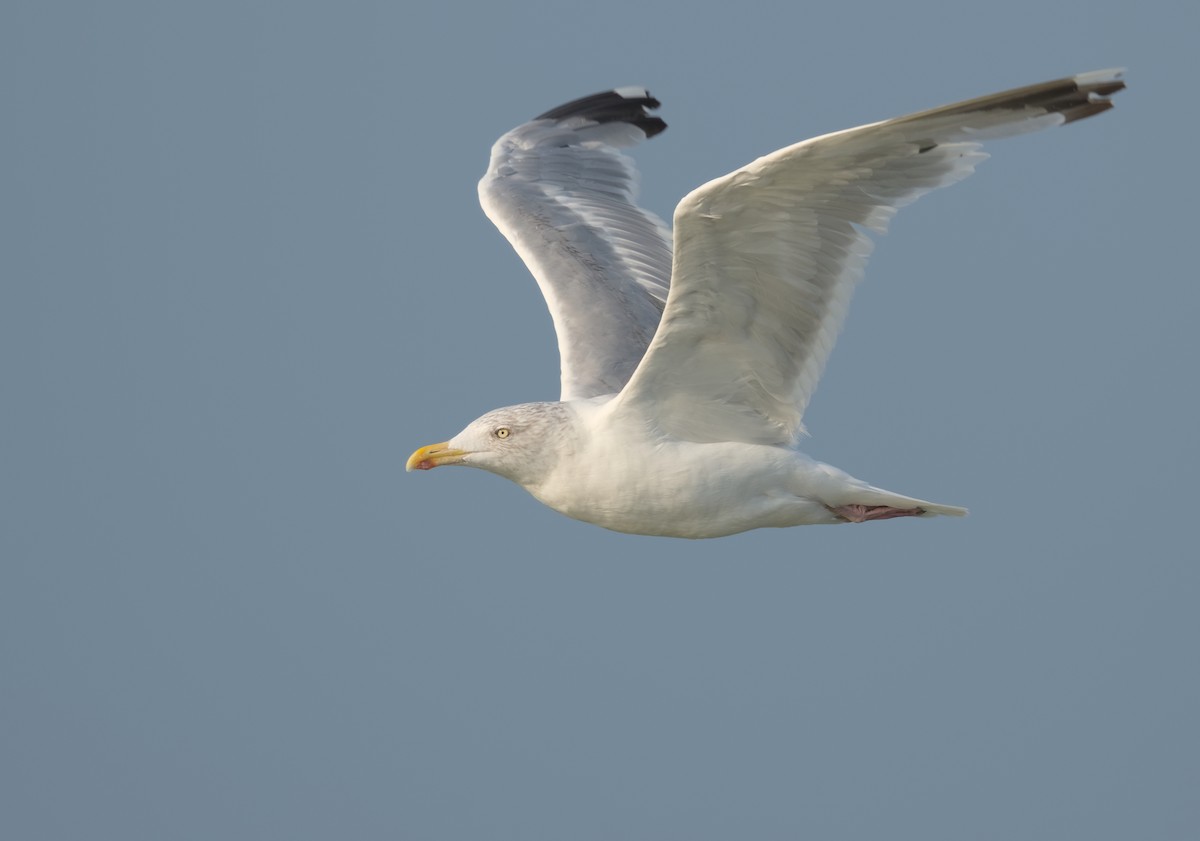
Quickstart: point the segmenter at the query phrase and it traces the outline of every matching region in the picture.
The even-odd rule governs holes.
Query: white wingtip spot
[[[1121,79],[1126,71],[1126,68],[1109,68],[1109,69],[1087,72],[1079,74],[1073,77],[1076,83],[1085,85],[1117,80]]]
[[[626,99],[636,99],[645,98],[649,96],[648,90],[644,88],[635,86],[616,87],[613,92]]]

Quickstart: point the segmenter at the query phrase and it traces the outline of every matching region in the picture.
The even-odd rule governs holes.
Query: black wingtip
[[[634,125],[641,129],[649,139],[667,129],[667,124],[661,118],[649,114],[647,110],[660,108],[660,102],[642,88],[620,88],[580,98],[551,109],[535,118],[561,120],[579,117],[598,123],[623,122]]]
[[[1069,103],[1069,106],[1060,109],[1067,123],[1099,114],[1114,107],[1110,97],[1127,87],[1123,79],[1124,70],[1110,70],[1084,74],[1075,77],[1076,89],[1083,101]]]

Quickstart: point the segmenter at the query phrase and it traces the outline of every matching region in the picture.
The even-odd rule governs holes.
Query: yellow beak
[[[406,473],[415,470],[428,470],[442,465],[462,463],[467,452],[449,447],[449,441],[419,448],[411,455],[406,464]]]

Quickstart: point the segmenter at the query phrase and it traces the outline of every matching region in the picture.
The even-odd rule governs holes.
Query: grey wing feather
[[[814,138],[778,151],[698,188],[682,200],[675,211],[674,264],[670,293],[659,330],[615,408],[638,412],[668,434],[689,440],[791,444],[803,431],[802,416],[828,358],[873,244],[866,231],[884,232],[895,211],[931,190],[965,179],[986,156],[978,141],[1023,133],[1091,116],[1113,106],[1108,97],[1125,87],[1119,70],[1081,74]]]
[[[623,88],[566,103],[503,135],[493,146],[489,168],[479,184],[480,202],[487,215],[513,246],[537,280],[555,324],[561,360],[561,400],[584,398],[620,392],[641,359],[656,329],[667,295],[671,266],[670,230],[658,217],[636,206],[638,175],[632,160],[618,150],[665,130],[665,123],[645,111],[660,104],[641,88]]]

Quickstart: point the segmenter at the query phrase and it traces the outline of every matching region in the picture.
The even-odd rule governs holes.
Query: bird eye
[[[494,434],[497,438],[504,439],[510,436],[510,429],[506,427],[500,427],[495,430]]]

